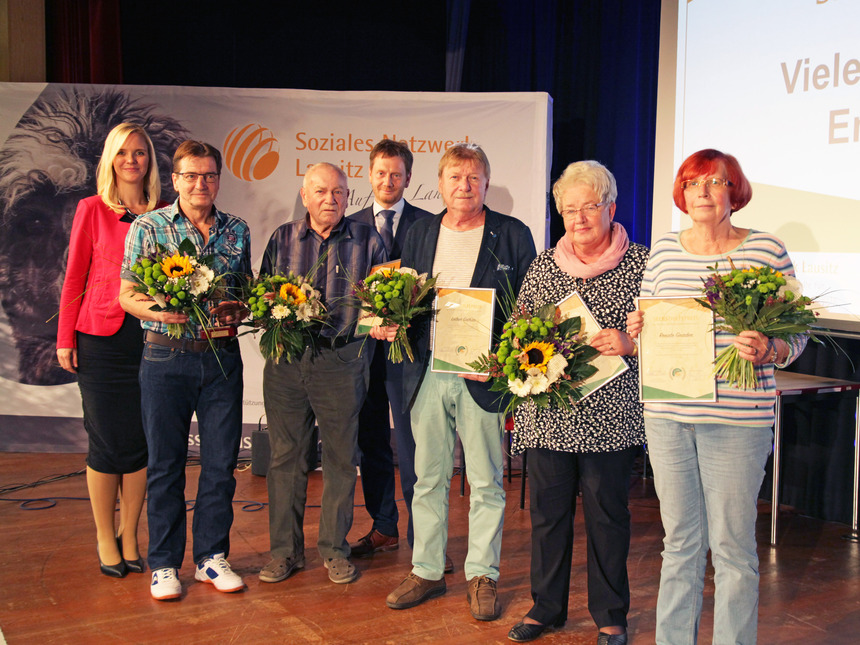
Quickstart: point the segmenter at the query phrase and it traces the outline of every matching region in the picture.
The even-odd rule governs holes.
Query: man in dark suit
[[[412,571],[385,601],[391,609],[407,609],[446,592],[443,573],[448,527],[448,500],[456,435],[461,439],[470,488],[469,545],[464,567],[470,612],[478,620],[495,620],[500,614],[496,585],[498,579],[505,496],[502,485],[503,463],[502,443],[505,401],[495,392],[491,392],[486,378],[470,374],[436,373],[430,369],[431,352],[427,317],[414,321],[409,330],[417,360],[404,364],[404,398],[410,407],[415,450],[416,481],[412,507],[415,523]],[[452,145],[444,154],[439,165],[439,190],[447,209],[443,213],[418,221],[410,230],[403,247],[402,262],[419,272],[435,276],[439,287],[476,288],[495,288],[497,297],[512,291],[516,294],[536,253],[531,233],[522,221],[490,210],[483,204],[490,178],[489,162],[482,149],[473,143]],[[506,313],[497,306],[494,324],[495,337],[500,336]],[[397,327],[373,328],[375,338],[389,338]]]
[[[395,499],[395,482],[393,456],[390,440],[389,400],[391,405],[402,491],[409,517],[407,539],[411,548],[413,540],[411,505],[415,480],[414,461],[414,445],[408,411],[404,412],[402,398],[402,363],[394,364],[386,359],[388,343],[377,343],[372,360],[368,393],[359,418],[358,444],[361,452],[361,481],[367,510],[374,522],[371,531],[350,546],[353,557],[365,557],[377,552],[394,550],[399,547],[398,511]],[[408,230],[415,221],[432,214],[408,203],[402,196],[411,178],[413,156],[407,143],[383,138],[370,152],[369,177],[374,197],[374,204],[348,217],[376,227],[383,239],[390,259],[398,259]]]

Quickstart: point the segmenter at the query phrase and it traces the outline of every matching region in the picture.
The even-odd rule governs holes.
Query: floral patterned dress
[[[613,452],[644,443],[643,411],[638,389],[638,359],[627,355],[628,370],[567,410],[553,406],[539,410],[531,401],[520,405],[514,413],[515,425],[512,443],[512,454],[518,454],[529,448],[541,448],[565,452]],[[618,265],[613,269],[593,278],[575,278],[560,269],[555,260],[555,248],[546,250],[533,261],[524,279],[517,301],[518,305],[532,311],[547,303],[557,303],[577,291],[602,328],[626,329],[627,313],[634,310],[649,252],[644,246],[632,242]]]

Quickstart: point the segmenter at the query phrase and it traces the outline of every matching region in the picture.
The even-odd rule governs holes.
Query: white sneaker
[[[181,597],[181,585],[177,575],[177,569],[168,567],[155,570],[152,572],[151,593],[152,597],[157,600],[169,600]]]
[[[246,587],[241,577],[234,573],[231,569],[229,564],[226,560],[223,553],[218,553],[205,560],[197,566],[195,574],[195,579],[202,582],[206,582],[214,585],[217,590],[228,593],[238,591]]]

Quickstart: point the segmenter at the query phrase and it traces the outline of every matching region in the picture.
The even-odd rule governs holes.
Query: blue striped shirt
[[[250,232],[247,223],[241,219],[213,208],[215,217],[209,232],[208,242],[204,245],[203,236],[181,211],[177,200],[172,205],[138,216],[132,224],[126,237],[121,277],[126,280],[137,282],[138,276],[130,270],[140,256],[146,256],[156,252],[158,243],[171,251],[176,250],[185,238],[194,243],[198,256],[214,255],[212,268],[216,276],[226,274],[224,285],[229,289],[238,287],[251,274],[250,251]],[[164,334],[168,331],[165,323],[150,321],[142,321],[142,328]],[[201,338],[202,328],[198,325],[194,333],[195,338]],[[231,294],[227,299],[235,299],[237,294]]]
[[[354,333],[358,317],[358,302],[352,293],[352,284],[367,277],[371,268],[387,260],[384,244],[375,228],[350,218],[342,218],[325,239],[310,227],[307,214],[304,218],[287,223],[275,230],[266,247],[260,270],[262,274],[285,273],[290,270],[299,275],[306,276],[322,256],[326,256],[314,275],[310,276],[316,289],[320,291],[328,314],[327,323],[320,334],[325,337],[348,336]]]
[[[734,250],[720,255],[694,255],[686,251],[680,243],[680,234],[675,232],[664,235],[653,245],[643,278],[641,296],[687,296],[702,297],[703,278],[713,272],[707,267],[717,265],[719,273],[730,271],[729,258],[737,269],[768,266],[787,275],[794,276],[794,268],[783,243],[771,234],[751,230],[745,240]],[[775,393],[774,369],[772,363],[755,366],[758,389],[742,390],[730,385],[722,379],[717,379],[717,402],[645,403],[645,418],[662,418],[684,423],[708,423],[744,426],[768,426],[773,424]],[[788,362],[792,361],[804,350],[808,337],[802,334],[791,337]],[[715,335],[716,353],[730,345],[735,337],[734,333],[718,330]]]

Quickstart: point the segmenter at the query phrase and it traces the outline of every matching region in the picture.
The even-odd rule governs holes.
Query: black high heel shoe
[[[123,561],[128,571],[135,573],[144,573],[146,564],[142,556],[135,560],[126,560],[123,556]],[[116,537],[116,538],[119,551],[122,557],[123,550],[121,536]]]
[[[99,559],[100,569],[101,573],[107,576],[117,578],[123,578],[128,574],[128,569],[125,561],[122,558],[119,563],[114,565],[107,565],[102,562],[100,556],[98,546],[97,547],[97,555]]]

